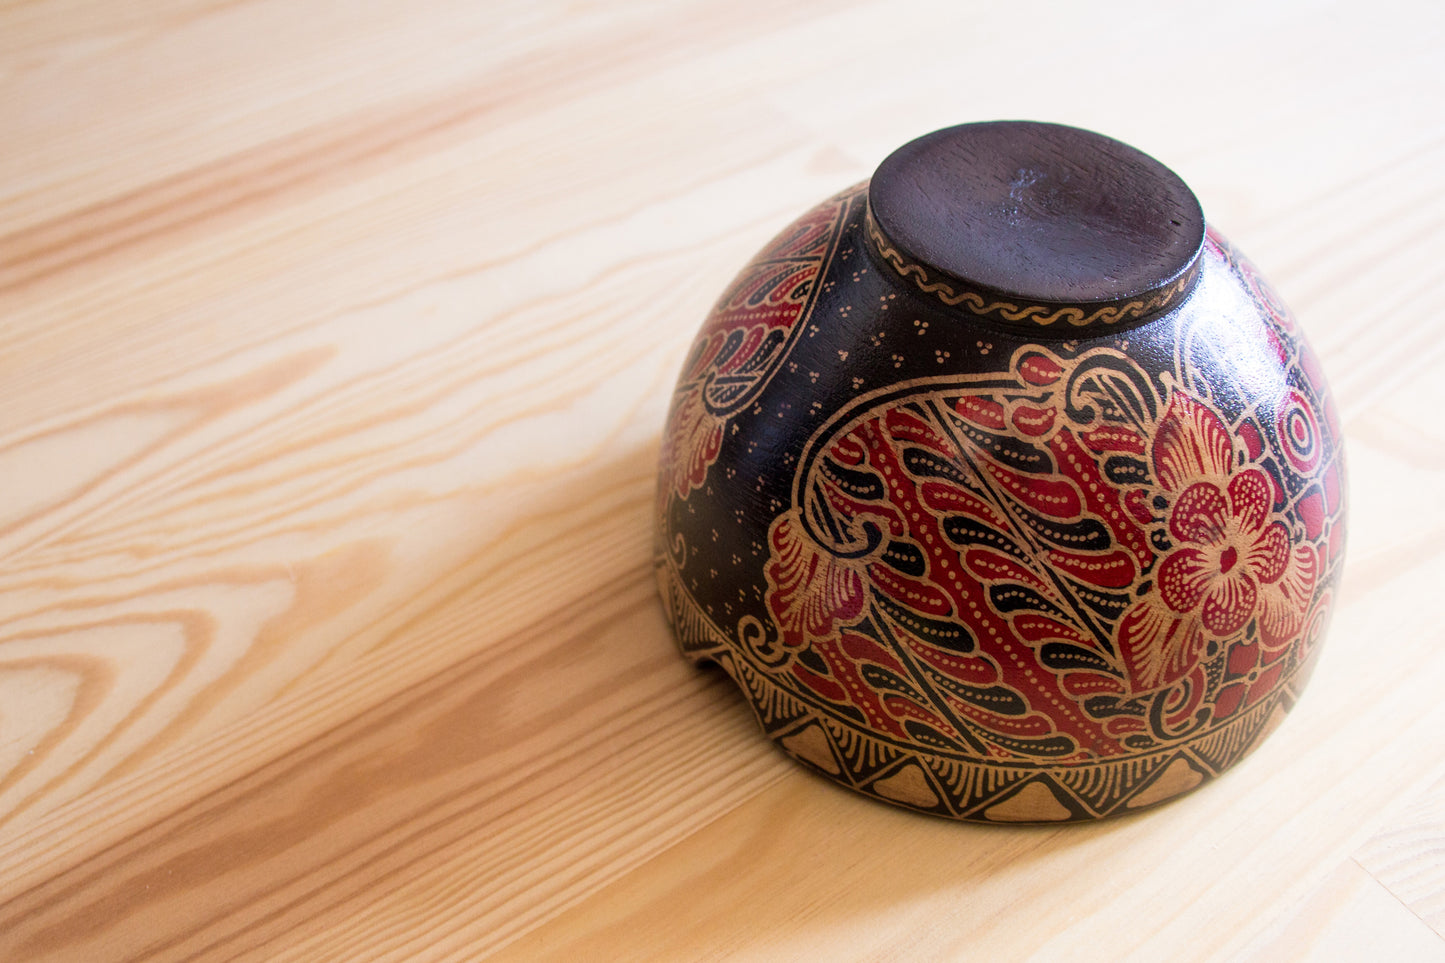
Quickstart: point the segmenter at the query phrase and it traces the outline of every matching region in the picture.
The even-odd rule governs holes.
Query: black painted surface
[[[1185,183],[1164,165],[1128,145],[1088,131],[1053,124],[1005,121],[953,127],[926,135],[898,149],[881,164],[870,185],[870,203],[880,228],[910,259],[976,288],[1027,301],[1055,304],[1098,305],[1145,295],[1167,286],[1192,264],[1204,240],[1204,218],[1199,204]]]

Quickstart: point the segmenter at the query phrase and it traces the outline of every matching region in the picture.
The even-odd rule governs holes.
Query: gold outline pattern
[[[1051,823],[1084,821],[1151,808],[1214,780],[1259,746],[1295,704],[1315,664],[1318,646],[1275,686],[1275,690],[1250,709],[1188,739],[1141,754],[1067,766],[1044,767],[990,762],[887,740],[828,714],[779,682],[765,661],[734,643],[688,593],[673,560],[661,555],[655,563],[663,602],[681,653],[692,662],[709,661],[718,664],[742,691],[764,735],[794,760],[850,789],[894,805],[949,818],[988,823]]]
[[[1032,322],[1040,326],[1050,326],[1062,321],[1078,329],[1095,323],[1116,324],[1143,318],[1162,310],[1191,287],[1199,272],[1200,261],[1197,257],[1183,275],[1150,297],[1101,307],[1089,313],[1077,306],[1022,305],[1002,300],[992,300],[975,291],[958,290],[943,280],[931,281],[925,267],[909,261],[890,243],[876,222],[870,206],[865,217],[866,233],[876,253],[888,263],[900,277],[911,281],[923,293],[933,295],[950,307],[964,306],[973,313],[982,316],[996,313],[1005,320],[1016,323]]]

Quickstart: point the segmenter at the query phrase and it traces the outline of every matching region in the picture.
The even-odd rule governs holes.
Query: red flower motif
[[[1317,576],[1316,554],[1310,546],[1292,547],[1288,528],[1271,509],[1275,500],[1272,480],[1256,466],[1234,471],[1234,441],[1222,419],[1203,403],[1176,392],[1159,424],[1151,454],[1159,488],[1173,496],[1166,528],[1175,546],[1158,566],[1155,591],[1134,604],[1121,621],[1119,641],[1136,692],[1173,684],[1195,667],[1208,641],[1232,638],[1256,618],[1261,640],[1270,649],[1287,642],[1299,628]]]
[[[1233,477],[1223,489],[1214,481],[1197,481],[1178,494],[1167,525],[1178,546],[1161,564],[1157,578],[1161,601],[1172,611],[1182,615],[1198,612],[1201,625],[1212,638],[1227,638],[1244,627],[1258,606],[1261,586],[1279,581],[1288,566],[1290,551],[1288,531],[1280,521],[1270,519],[1271,488],[1266,474],[1253,467]]]

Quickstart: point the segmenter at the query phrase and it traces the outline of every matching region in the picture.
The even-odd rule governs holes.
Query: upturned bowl
[[[909,143],[887,158],[869,181],[844,190],[801,215],[743,268],[704,322],[678,381],[663,439],[656,513],[656,570],[668,618],[684,655],[717,663],[738,684],[768,738],[814,772],[889,803],[952,818],[996,822],[1083,821],[1146,808],[1207,783],[1256,747],[1295,703],[1319,653],[1341,567],[1346,529],[1341,430],[1321,368],[1289,311],[1248,260],[1206,222],[1195,196],[1171,170],[1135,149],[1092,132],[1043,123],[1001,122],[950,127]]]

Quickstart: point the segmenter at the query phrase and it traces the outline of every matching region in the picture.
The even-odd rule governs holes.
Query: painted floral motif
[[[1133,605],[1120,624],[1119,646],[1128,663],[1132,687],[1138,692],[1172,684],[1196,666],[1208,640],[1228,640],[1256,619],[1268,647],[1275,647],[1297,631],[1312,594],[1316,576],[1316,554],[1310,546],[1292,546],[1289,531],[1281,515],[1270,510],[1282,497],[1277,485],[1260,467],[1235,468],[1237,442],[1218,415],[1197,400],[1176,392],[1158,426],[1151,452],[1156,486],[1170,505],[1166,531],[1176,547],[1159,564],[1156,591]]]
[[[1176,387],[1161,396],[1138,365],[1113,350],[1097,349],[1071,361],[1035,346],[1020,350],[1007,376],[937,379],[865,399],[805,454],[792,508],[770,527],[767,602],[781,651],[793,654],[773,668],[845,715],[856,714],[873,730],[987,758],[1080,760],[1111,757],[1166,743],[1239,707],[1212,704],[1208,690],[1241,646],[1270,658],[1297,637],[1314,598],[1321,562],[1318,548],[1289,516],[1287,496],[1251,422],[1233,430],[1209,403]]]
[[[732,416],[753,402],[786,358],[817,295],[818,276],[835,253],[843,224],[851,208],[861,203],[862,187],[848,190],[813,209],[780,234],[743,270],[719,299],[698,335],[677,386],[664,437],[661,464],[664,477],[661,489],[683,497],[702,486],[722,447],[725,426]]]

